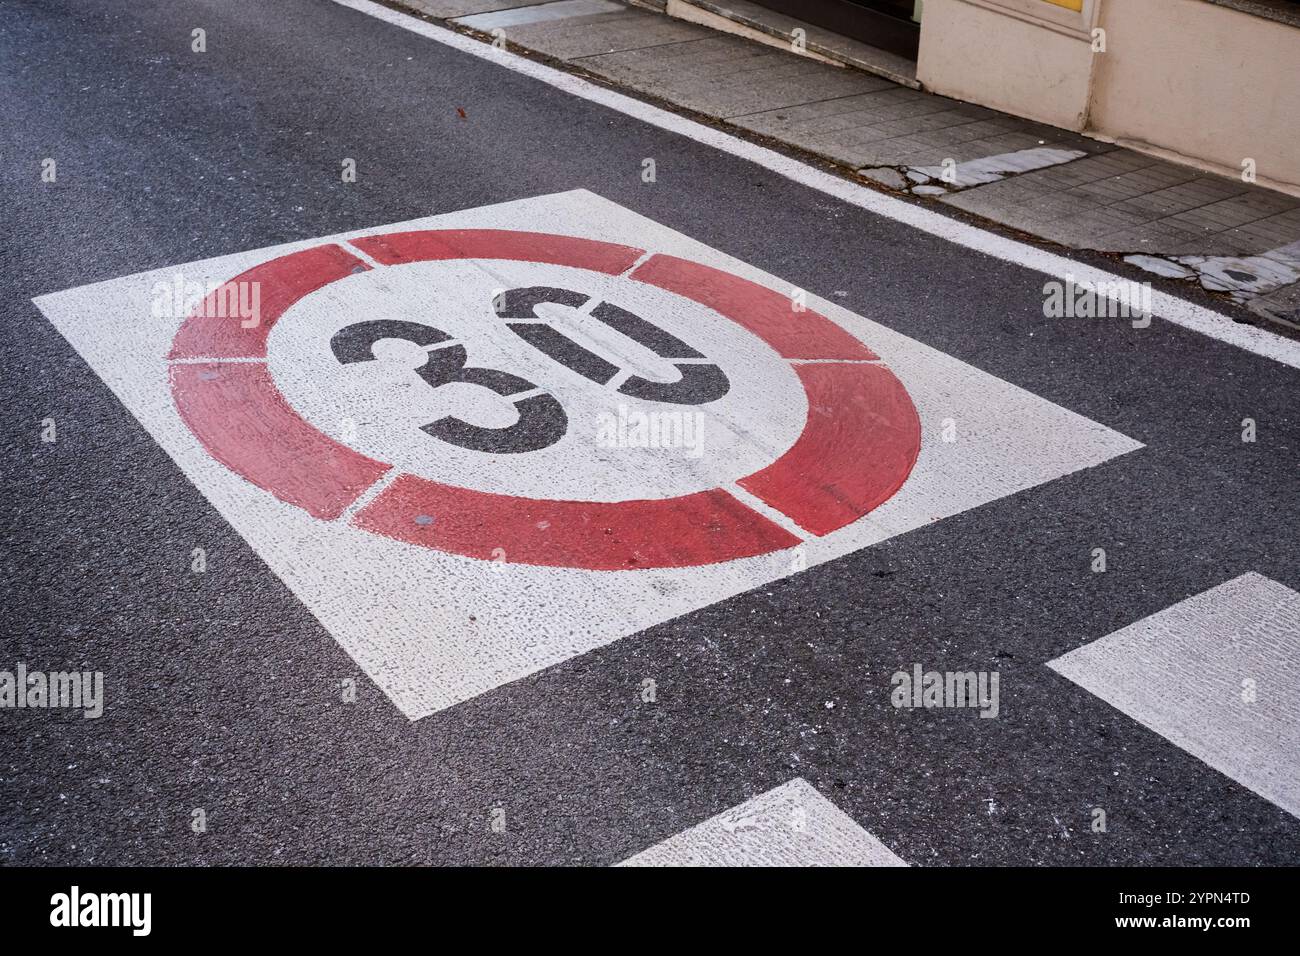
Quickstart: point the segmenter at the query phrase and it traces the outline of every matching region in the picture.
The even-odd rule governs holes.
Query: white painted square
[[[505,561],[483,561],[381,537],[348,524],[355,505],[340,520],[320,520],[245,480],[212,457],[181,418],[169,387],[169,351],[183,318],[153,316],[157,284],[184,280],[223,282],[262,262],[327,243],[421,229],[496,229],[532,231],[629,245],[715,267],[789,297],[790,285],[583,189],[179,265],[39,297],[36,304],[211,502],[408,717],[419,718],[612,641],[891,537],[1141,448],[1137,442],[813,295],[806,304],[870,347],[908,390],[922,429],[919,457],[903,488],[865,517],[825,535],[808,534],[778,513],[768,516],[806,541],[797,548],[696,567],[600,571],[509,563],[512,541],[499,542]],[[402,265],[403,275],[447,283],[424,296],[381,270],[349,277],[310,296],[272,329],[268,367],[293,410],[336,439],[362,442],[367,453],[405,468],[415,458],[442,478],[482,490],[545,498],[552,487],[571,495],[589,471],[591,500],[615,501],[654,498],[660,485],[689,490],[720,484],[760,512],[763,504],[736,490],[735,479],[752,465],[745,457],[787,450],[808,401],[789,390],[790,366],[777,373],[771,350],[743,339],[719,316],[702,315],[688,303],[656,319],[727,367],[736,393],[717,405],[751,410],[739,425],[709,416],[703,455],[633,454],[595,447],[592,395],[519,346],[512,334],[471,322],[449,304],[467,288],[517,280],[499,261],[460,260],[466,268]],[[327,345],[333,330],[351,321],[410,316],[461,324],[472,365],[505,368],[546,384],[568,409],[571,434],[534,459],[545,466],[455,453],[430,457],[428,438],[411,426],[443,413],[454,385],[432,396],[422,383],[344,378]],[[471,389],[454,397],[464,415],[498,415]],[[355,401],[359,430],[352,439],[336,412]],[[654,307],[651,297],[629,300],[629,308]],[[303,333],[313,322],[324,323],[319,339]],[[955,441],[942,440],[949,419]],[[535,281],[522,265],[518,281]],[[376,485],[358,505],[384,490]],[[367,290],[353,302],[347,290]]]
[[[904,867],[909,865],[802,779],[798,778],[743,803],[623,861],[619,866],[685,866],[718,867],[753,866],[784,867]]]
[[[1223,774],[1300,818],[1300,593],[1252,571],[1185,600],[1049,662],[1048,666]]]

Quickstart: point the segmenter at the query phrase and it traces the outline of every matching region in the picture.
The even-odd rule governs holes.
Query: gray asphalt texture
[[[1051,658],[1251,569],[1300,590],[1297,372],[1157,319],[1148,330],[1114,319],[1044,319],[1041,275],[961,249],[791,183],[767,171],[324,0],[6,1],[0,5],[0,123],[3,455],[0,667],[104,670],[110,700],[101,720],[56,711],[0,711],[0,864],[465,863],[610,864],[798,775],[912,864],[1279,864],[1300,862],[1300,822],[1042,666]],[[588,189],[1144,443],[1146,449],[927,527],[633,636],[414,723],[405,719],[216,512],[29,301],[43,293],[200,258],[574,188]],[[982,721],[969,711],[897,711],[889,705],[889,675],[915,661],[940,670],[999,670],[1001,717]],[[1107,549],[1109,572],[1090,573],[1091,548]],[[359,701],[340,703],[339,681],[357,678]],[[340,183],[341,158],[357,158],[358,182]],[[190,573],[191,549],[207,549],[208,573]],[[42,158],[58,160],[58,183],[40,182]],[[1108,811],[1108,833],[1088,832],[1096,806]],[[192,28],[206,29],[208,53],[190,52]],[[44,418],[58,421],[58,443],[39,441]],[[1258,442],[1240,441],[1242,418],[1258,421]],[[644,677],[658,682],[657,704],[639,700]],[[643,158],[656,158],[658,182],[641,182]],[[208,832],[192,833],[191,810],[206,809]],[[505,833],[489,828],[494,806],[506,810]]]

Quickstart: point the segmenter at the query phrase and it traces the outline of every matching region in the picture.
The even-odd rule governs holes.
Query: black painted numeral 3
[[[520,453],[543,449],[560,441],[567,429],[567,416],[559,401],[524,378],[501,370],[467,366],[468,356],[465,347],[457,342],[433,349],[416,373],[433,388],[456,382],[479,386],[502,396],[522,396],[513,401],[520,417],[514,424],[499,429],[473,425],[451,415],[420,427],[430,436],[470,450],[497,453]],[[659,383],[632,374],[616,390],[631,397],[676,404],[699,405],[719,399],[729,391],[729,380],[716,364],[699,362],[705,356],[655,324],[609,303],[602,303],[591,311],[591,316],[663,358],[674,361],[681,375],[677,382]],[[568,290],[539,286],[509,290],[495,297],[494,307],[500,318],[535,320],[507,323],[516,334],[554,360],[600,385],[609,384],[622,370],[548,324],[537,322],[536,306],[547,303],[576,307],[586,305],[589,296]],[[349,325],[332,336],[331,349],[340,363],[350,364],[375,360],[373,345],[384,338],[400,339],[424,348],[451,342],[451,336],[433,326],[401,320],[370,320]]]
[[[520,416],[514,424],[499,429],[473,425],[453,416],[448,416],[422,426],[421,430],[438,439],[475,451],[502,453],[518,453],[539,450],[560,441],[567,429],[567,416],[558,401],[546,392],[518,398],[513,402]],[[537,391],[537,386],[523,378],[503,371],[467,366],[467,351],[463,345],[453,344],[429,352],[425,363],[414,371],[433,388],[456,382],[480,386],[503,397]],[[405,340],[425,348],[450,340],[450,336],[434,327],[415,322],[392,320],[373,320],[350,325],[336,333],[330,343],[336,359],[345,364],[375,360],[372,345],[385,338]]]

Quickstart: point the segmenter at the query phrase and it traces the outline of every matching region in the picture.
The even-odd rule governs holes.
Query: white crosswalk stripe
[[[803,779],[797,778],[751,799],[634,856],[620,864],[626,866],[905,866],[909,865],[862,828]]]
[[[1247,573],[1190,598],[1049,662],[1048,666],[1234,780],[1296,816],[1300,816],[1300,594],[1257,573]]]

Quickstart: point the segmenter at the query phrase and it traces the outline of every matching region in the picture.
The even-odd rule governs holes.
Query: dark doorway
[[[920,24],[911,19],[914,5],[913,0],[757,0],[759,5],[915,61],[919,45]]]

